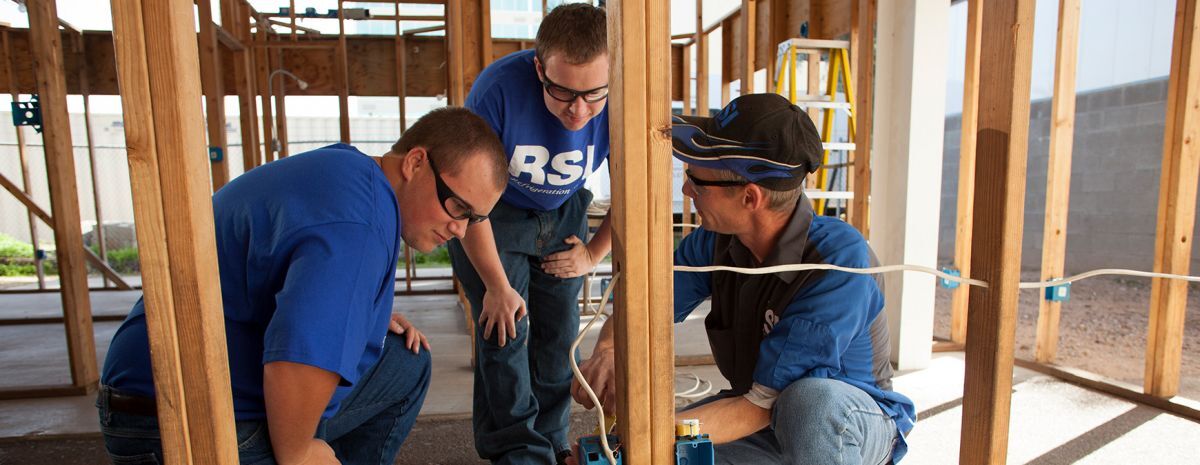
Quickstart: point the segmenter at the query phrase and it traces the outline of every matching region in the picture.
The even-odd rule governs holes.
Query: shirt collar
[[[778,241],[762,263],[758,263],[752,252],[735,237],[731,240],[729,252],[734,265],[740,267],[753,268],[802,263],[811,224],[814,218],[814,212],[810,202],[802,192],[796,206]],[[800,272],[794,271],[790,271],[775,274],[785,282],[791,283]]]

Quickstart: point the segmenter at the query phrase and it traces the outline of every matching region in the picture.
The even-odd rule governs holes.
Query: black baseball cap
[[[732,101],[714,117],[688,116],[674,116],[672,128],[673,155],[685,163],[706,168],[732,171],[761,187],[773,190],[791,190],[800,186],[805,176],[819,169],[823,156],[823,144],[814,124],[806,113],[778,94],[766,93],[740,96]]]

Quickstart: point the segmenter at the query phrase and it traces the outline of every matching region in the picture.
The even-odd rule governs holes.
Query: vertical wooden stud
[[[1020,270],[1027,146],[1034,7],[1034,0],[1016,0],[1009,2],[988,2],[982,6],[980,74],[988,76],[989,85],[980,87],[979,102],[979,129],[977,140],[978,163],[975,178],[977,190],[973,209],[976,228],[973,235],[972,269],[977,273],[974,277],[990,284],[988,288],[972,287],[969,294],[972,311],[967,334],[960,463],[967,465],[989,464],[996,465],[1006,463],[1012,386],[1015,330]]]
[[[854,194],[848,214],[851,224],[866,238],[870,239],[869,216],[871,177],[871,153],[873,122],[874,90],[874,50],[878,0],[854,0],[852,7],[852,36],[851,45],[854,49],[850,55],[856,68],[852,73],[856,82],[855,118],[857,127],[855,137],[854,165],[852,172],[852,187]]]
[[[984,0],[968,0],[968,10],[963,107],[961,118],[961,134],[956,223],[955,263],[963,277],[971,277],[973,214],[975,192],[976,142],[978,126],[979,95],[980,49]],[[969,290],[967,286],[961,286],[953,291],[952,303],[951,340],[960,344],[966,342],[968,298]]]
[[[1196,45],[1197,11],[1196,0],[1179,0],[1176,6],[1174,43],[1168,93],[1162,176],[1160,187],[1154,270],[1162,273],[1189,274],[1195,215],[1198,173],[1200,169],[1200,152],[1195,145],[1200,133],[1200,75],[1200,46]],[[1186,281],[1157,279],[1152,281],[1150,319],[1144,387],[1147,394],[1165,398],[1175,396],[1179,389],[1183,334],[1188,287]]]
[[[199,45],[201,82],[205,97],[206,107],[208,142],[208,148],[219,150],[221,154],[220,159],[210,161],[211,170],[212,192],[216,191],[228,183],[230,176],[226,155],[227,147],[225,128],[225,119],[223,73],[216,33],[211,11],[211,0],[198,0],[197,5],[199,20]]]
[[[1054,86],[1052,100],[1050,142],[1047,178],[1045,217],[1043,240],[1041,280],[1063,278],[1065,261],[1066,237],[1069,203],[1071,165],[1075,115],[1076,69],[1078,49],[1080,0],[1060,0]],[[1047,300],[1039,295],[1039,310],[1035,358],[1039,363],[1050,363],[1055,359],[1058,337],[1061,302]]]
[[[30,42],[42,111],[46,165],[54,226],[68,352],[73,386],[91,389],[95,387],[99,379],[88,289],[87,274],[80,224],[80,213],[69,118],[67,107],[63,52],[55,0],[44,0],[27,4],[30,29]]]

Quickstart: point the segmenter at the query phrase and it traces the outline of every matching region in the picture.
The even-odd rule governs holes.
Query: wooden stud
[[[291,28],[291,39],[294,43],[298,41],[297,30],[300,28],[297,24],[296,11],[295,0],[289,0],[289,16]],[[399,12],[397,9],[397,15]]]
[[[139,240],[142,250],[147,323],[158,401],[160,426],[169,463],[236,464],[238,460],[215,243],[207,160],[205,155],[198,51],[190,3],[131,0],[113,0],[114,27],[126,122],[125,126]]]
[[[253,73],[254,68],[253,61],[254,54],[248,47],[232,52],[232,63],[234,87],[239,101],[239,116],[244,172],[248,172],[259,164],[258,133],[256,118],[258,112],[255,96]],[[221,0],[222,24],[229,29],[230,33],[244,44],[253,45],[248,32],[248,17],[244,11],[245,7],[234,0]]]
[[[754,94],[754,75],[757,68],[756,60],[757,20],[757,12],[758,0],[742,0],[741,10],[742,32],[741,43],[743,44],[742,67],[738,70],[741,81],[740,95]]]
[[[286,100],[288,80],[284,76],[280,76],[276,82],[277,86],[273,87],[275,107],[275,133],[279,142],[277,158],[283,158],[289,156],[287,129],[286,104]],[[272,54],[273,64],[271,69],[287,69],[283,60],[283,55],[280,51]]]
[[[273,111],[270,76],[271,72],[271,50],[263,47],[256,47],[255,68],[256,66],[255,78],[257,82],[257,90],[261,105],[261,114],[263,155],[262,163],[269,163],[275,159],[275,151],[274,146],[276,139],[274,132]],[[255,42],[260,45],[269,42],[270,27],[260,16],[257,20],[257,30],[255,34]]]
[[[1069,209],[1070,175],[1074,129],[1076,90],[1075,84],[1078,49],[1080,0],[1060,0],[1054,86],[1052,101],[1050,141],[1046,196],[1046,207],[1043,239],[1041,279],[1045,281],[1064,277],[1067,222]],[[1061,302],[1047,300],[1040,297],[1035,357],[1038,362],[1047,363],[1054,361],[1057,347]]]
[[[29,214],[43,221],[53,231],[56,224],[52,215],[44,210],[33,200],[32,195],[24,191],[5,176],[0,175],[0,187],[8,191],[17,200],[25,206]],[[103,278],[112,281],[118,290],[129,290],[133,288],[118,275],[107,263],[88,248],[83,246],[84,259],[101,273]]]
[[[722,33],[721,74],[721,107],[727,106],[731,99],[731,83],[734,79],[734,70],[733,63],[736,58],[733,51],[735,37],[733,33],[733,20],[727,19],[722,21],[721,31]]]
[[[0,29],[0,38],[2,42],[5,59],[4,64],[6,80],[9,84],[11,98],[14,102],[19,100],[19,95],[15,81],[15,74],[13,70],[13,55],[10,40],[10,28],[5,26]],[[14,126],[23,187],[21,191],[32,197],[32,189],[30,179],[23,126]],[[38,284],[38,290],[45,289],[45,275],[42,260],[36,252],[41,250],[36,223],[32,212],[27,212],[27,219],[29,227],[32,248],[35,252],[34,263]]]
[[[963,107],[961,118],[961,135],[957,203],[955,253],[955,263],[963,277],[971,277],[973,217],[972,211],[975,201],[976,140],[978,128],[979,87],[983,0],[972,0],[967,3],[968,10]],[[962,344],[966,341],[969,290],[967,286],[961,286],[953,291],[952,300],[950,340]]]
[[[696,32],[695,36],[696,52],[696,115],[708,117],[711,112],[708,101],[709,97],[709,46],[708,37],[703,25],[703,0],[696,0]]]
[[[96,223],[95,231],[99,254],[99,259],[107,266],[107,250],[106,235],[103,225],[102,203],[100,198],[99,177],[97,172],[94,136],[91,122],[89,82],[85,43],[81,32],[73,36],[75,54],[81,67],[78,80],[84,108],[83,117],[89,164],[89,170],[93,199],[94,215]],[[102,287],[109,287],[109,280],[108,276],[102,276]]]
[[[210,161],[212,189],[214,193],[229,182],[230,176],[226,154],[228,150],[225,129],[225,113],[222,64],[220,58],[215,24],[211,12],[211,0],[198,0],[197,5],[199,24],[199,44],[201,79],[206,105],[208,148],[220,150],[221,160]]]
[[[869,205],[871,182],[871,153],[873,122],[874,90],[874,50],[878,0],[854,0],[852,12],[854,28],[852,32],[851,46],[854,48],[850,55],[856,68],[852,73],[856,82],[855,120],[857,127],[855,135],[855,148],[851,181],[854,197],[850,203],[848,215],[851,224],[866,238],[870,238],[870,216]]]
[[[682,103],[681,114],[686,115],[693,115],[692,105],[691,78],[691,52],[694,47],[688,46],[683,46],[682,50],[681,71],[676,79],[680,81],[682,94],[681,99]]]
[[[616,377],[620,397],[618,413],[623,456],[626,463],[670,463],[674,461],[673,338],[670,314],[658,310],[671,307],[672,274],[671,269],[672,234],[671,223],[671,161],[669,153],[670,101],[670,80],[655,78],[669,75],[669,4],[656,0],[634,0],[608,4],[609,51],[613,61],[610,102],[610,138],[612,142],[613,190],[613,211],[612,218],[615,269],[621,273],[616,300]]]
[[[345,30],[344,0],[338,0],[338,20],[339,32],[338,36],[337,61],[338,66],[337,70],[339,99],[339,126],[341,142],[349,144],[351,140],[351,132],[348,102],[350,82],[349,77],[349,68],[347,42]]]
[[[463,16],[463,0],[447,0],[445,9],[447,30],[446,38],[447,44],[447,74],[448,84],[447,95],[450,105],[462,106],[465,102],[465,88],[464,63],[465,47],[464,42],[465,36]]]
[[[974,180],[979,192],[974,201],[975,231],[973,235],[972,269],[978,273],[974,278],[988,282],[988,288],[972,287],[969,294],[972,311],[967,335],[961,440],[960,464],[1005,464],[1007,453],[1018,290],[1021,267],[1021,251],[1027,146],[1034,6],[1034,0],[1016,0],[1011,2],[989,2],[983,5],[982,14],[980,75],[989,76],[989,85],[980,87],[979,107],[988,110],[980,112],[977,144],[978,164]]]
[[[1017,366],[1055,377],[1069,383],[1124,399],[1139,404],[1159,409],[1188,420],[1195,422],[1200,422],[1200,403],[1194,400],[1178,397],[1166,399],[1141,392],[1138,386],[1107,378],[1082,370],[1037,362],[1018,358],[1014,361]]]
[[[406,90],[407,62],[406,57],[407,53],[405,36],[402,32],[401,22],[397,19],[395,22],[396,33],[394,37],[395,43],[396,79],[396,85],[398,101],[399,122],[400,132],[402,133],[407,129],[406,112]],[[400,10],[400,0],[395,3],[397,14]],[[411,290],[411,283],[409,283],[409,290]]]
[[[63,64],[64,60],[56,4],[54,0],[27,3],[30,31],[30,39],[37,76],[37,85],[42,109],[44,146],[52,212],[55,220],[54,227],[68,350],[73,386],[89,389],[96,387],[99,378],[88,288],[87,276],[80,224],[80,213],[69,118],[66,99],[66,87]]]
[[[1200,105],[1200,45],[1196,36],[1198,9],[1195,0],[1178,0],[1177,7],[1171,69],[1169,80],[1162,174],[1158,208],[1154,272],[1189,275],[1195,216],[1198,173],[1200,169],[1200,153],[1195,144],[1200,135],[1200,114],[1196,110]],[[1154,278],[1152,282],[1149,332],[1147,344],[1144,386],[1146,394],[1166,398],[1176,395],[1179,389],[1183,336],[1188,286],[1186,281]]]

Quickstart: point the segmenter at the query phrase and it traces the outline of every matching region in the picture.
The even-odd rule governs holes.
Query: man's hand
[[[580,370],[589,385],[600,401],[605,412],[615,413],[617,402],[617,395],[615,381],[615,363],[614,354],[611,349],[597,349],[591,357],[580,365]],[[595,407],[594,403],[578,380],[572,380],[572,395],[574,400],[589,410]]]
[[[585,275],[593,269],[598,262],[593,256],[587,245],[576,236],[572,235],[564,240],[565,243],[573,245],[570,249],[552,254],[544,257],[541,266],[544,272],[559,278],[571,278]]]
[[[526,310],[525,302],[521,297],[511,286],[506,285],[496,289],[490,288],[486,291],[482,302],[483,306],[478,324],[483,328],[483,340],[491,339],[492,331],[496,330],[499,346],[504,347],[508,340],[516,338],[516,322],[525,316]]]
[[[287,463],[280,461],[280,465],[341,465],[330,446],[324,440],[314,438],[304,444],[305,450],[292,456],[298,461]],[[276,454],[277,459],[281,454]]]
[[[396,313],[391,315],[391,320],[389,326],[389,330],[396,334],[405,336],[406,340],[405,346],[415,354],[419,354],[421,346],[430,351],[430,346],[425,335],[419,330],[401,314]]]

